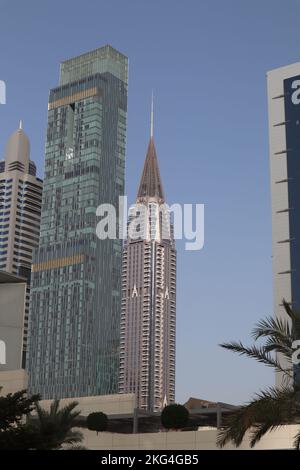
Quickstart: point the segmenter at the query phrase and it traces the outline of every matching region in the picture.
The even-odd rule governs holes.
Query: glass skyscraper
[[[128,59],[109,45],[61,63],[59,87],[50,90],[48,109],[48,124],[45,155],[45,174],[42,207],[40,242],[34,257],[32,272],[32,288],[27,368],[29,373],[29,391],[40,393],[44,398],[86,396],[116,393],[118,383],[120,300],[121,240],[99,240],[96,235],[96,208],[102,203],[109,203],[118,208],[118,199],[124,192]]]

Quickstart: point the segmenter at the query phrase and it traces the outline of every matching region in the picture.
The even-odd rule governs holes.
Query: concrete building
[[[17,392],[23,390],[27,389],[28,385],[28,377],[27,373],[25,369],[19,369],[6,371],[2,371],[0,367],[0,396],[5,396],[8,394]]]
[[[160,413],[151,413],[141,412],[138,417],[135,407],[135,398],[133,394],[116,395],[93,397],[84,397],[78,398],[78,408],[81,412],[79,419],[82,423],[78,429],[83,433],[83,446],[90,450],[101,450],[105,451],[126,450],[219,450],[216,444],[218,428],[222,425],[222,416],[231,412],[235,407],[221,403],[214,404],[204,400],[198,400],[199,407],[190,409],[190,420],[195,430],[171,431],[166,432],[158,423],[160,423]],[[295,424],[280,427],[272,432],[267,433],[255,447],[254,450],[281,449],[292,449],[294,438],[299,429],[299,425]],[[82,426],[89,414],[98,411],[106,412],[109,419],[108,432],[95,433]],[[250,446],[250,433],[247,432],[239,450],[253,450]],[[48,410],[52,401],[42,401],[40,405]],[[238,450],[230,442],[225,446],[224,450]],[[69,403],[71,399],[63,399],[60,404],[64,406]]]
[[[273,70],[267,73],[268,99],[270,160],[271,176],[272,214],[273,252],[273,282],[275,315],[280,318],[284,315],[282,303],[283,298],[295,309],[300,311],[300,179],[300,164],[298,156],[300,151],[300,62]],[[281,382],[281,374],[277,374],[277,384]]]
[[[5,153],[5,159],[0,162],[0,270],[27,278],[27,286],[24,323],[23,360],[24,368],[27,345],[28,319],[29,311],[31,269],[33,251],[38,245],[39,237],[42,194],[42,180],[36,176],[36,165],[30,158],[30,144],[20,122],[19,128],[12,134],[7,143]]]
[[[113,451],[118,450],[196,450],[221,450],[216,446],[217,433],[217,429],[200,429],[196,431],[147,433],[129,434],[110,433],[108,432],[96,434],[96,432],[84,430],[84,438],[83,445],[90,450],[109,450]],[[277,429],[272,432],[267,433],[255,447],[254,449],[250,447],[250,437],[248,432],[238,450],[282,450],[293,449],[293,443],[295,435],[299,429],[299,425],[288,425]],[[227,444],[223,450],[237,450],[232,444]]]
[[[152,102],[151,125],[151,135],[137,197],[136,203],[130,210],[128,229],[128,236],[123,251],[121,320],[120,335],[120,364],[119,393],[135,393],[137,398],[137,407],[143,410],[156,411],[175,400],[175,333],[176,311],[176,252],[169,213],[165,201],[153,136],[153,104]]]
[[[28,361],[27,366],[29,373],[29,391],[41,394],[43,398],[73,397],[115,393],[118,386],[121,269],[121,240],[100,240],[96,234],[96,210],[99,205],[105,203],[118,207],[119,197],[124,194],[125,148],[126,128],[128,59],[109,45],[63,62],[60,68],[59,86],[50,91],[48,109],[48,122],[45,161],[45,174],[39,247],[35,254],[32,270],[32,287]]]
[[[108,432],[97,433],[82,427],[78,428],[84,435],[83,444],[87,449],[94,450],[190,450],[221,450],[216,446],[218,429],[222,426],[222,418],[233,411],[237,407],[223,403],[215,403],[190,397],[185,406],[189,404],[190,422],[190,428],[195,429],[175,432],[171,430],[166,432],[160,425],[160,413],[138,411],[135,407],[135,398],[133,394],[123,394],[111,396],[78,398],[78,407],[81,411],[80,416],[83,423],[90,412],[104,411],[108,416],[109,422]],[[293,449],[294,438],[299,429],[299,424],[290,424],[276,429],[266,434],[253,449],[250,445],[250,433],[247,431],[239,450],[260,450]],[[224,450],[237,450],[231,442],[225,446]],[[41,405],[49,409],[51,401],[43,401]],[[62,400],[61,404],[66,405],[70,400]]]
[[[113,395],[81,397],[76,398],[78,405],[78,409],[80,409],[80,417],[85,419],[90,413],[101,411],[111,417],[112,419],[118,417],[130,415],[133,415],[135,407],[135,398],[133,394],[115,394]],[[41,405],[48,410],[53,400],[42,400]],[[60,400],[60,406],[66,406],[70,401],[74,401],[74,399],[65,398]]]
[[[22,359],[24,335],[24,320],[26,296],[26,279],[1,271],[0,272],[0,389],[1,387],[0,395],[4,395],[18,391],[27,387],[27,376],[25,371],[22,367]]]
[[[197,430],[188,430],[176,432],[165,432],[161,429],[151,431],[148,427],[150,422],[152,429],[160,419],[159,413],[142,413],[138,419],[139,429],[147,426],[149,432],[137,432],[134,428],[134,422],[136,418],[135,399],[134,394],[121,394],[117,395],[81,397],[77,399],[80,412],[78,429],[83,435],[82,445],[90,450],[101,450],[105,451],[128,450],[218,450],[216,443],[218,428],[218,413],[228,413],[232,407],[228,405],[217,403],[215,408],[210,408],[215,404],[202,400],[196,400],[201,408],[194,408],[196,403],[194,398],[190,412],[190,419],[196,423],[205,419]],[[283,426],[266,434],[253,450],[292,449],[295,435],[299,429],[299,424]],[[26,388],[26,371],[14,371],[12,372],[0,372],[0,385],[4,387],[0,392],[1,396]],[[82,426],[89,414],[98,411],[106,413],[109,419],[109,431],[97,433]],[[247,433],[239,449],[244,450],[251,450],[249,433]],[[46,409],[50,408],[51,400],[43,400],[40,405]],[[62,399],[60,405],[64,406],[75,399]],[[227,444],[224,450],[237,450],[232,444]],[[207,419],[211,424],[206,426]],[[145,419],[145,426],[142,425]]]

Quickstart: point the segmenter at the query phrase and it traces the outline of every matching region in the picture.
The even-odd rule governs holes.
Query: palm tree
[[[53,449],[82,449],[82,447],[77,445],[80,444],[83,438],[82,432],[72,430],[76,425],[75,421],[81,412],[75,409],[79,402],[74,401],[59,409],[60,400],[54,400],[51,405],[49,411],[42,408],[38,402],[35,406],[37,415],[37,419],[32,419],[30,425],[39,437],[39,443],[37,448],[42,450]]]
[[[238,447],[241,443],[247,431],[250,431],[250,444],[252,448],[267,432],[286,424],[295,423],[300,423],[300,387],[299,366],[292,363],[292,356],[294,352],[293,342],[300,339],[300,315],[294,311],[287,302],[283,300],[283,304],[286,315],[286,319],[270,317],[260,321],[251,333],[255,343],[260,339],[264,342],[260,345],[255,344],[247,348],[240,342],[223,343],[220,346],[226,349],[256,360],[282,374],[282,385],[278,387],[271,387],[255,395],[254,399],[247,404],[240,407],[225,419],[223,428],[218,432],[217,444],[221,447],[231,441]],[[299,450],[300,446],[300,430],[294,438],[294,447]]]

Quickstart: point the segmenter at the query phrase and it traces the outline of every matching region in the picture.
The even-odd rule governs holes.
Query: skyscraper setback
[[[121,240],[99,240],[96,235],[96,209],[100,203],[109,203],[117,207],[119,196],[124,195],[124,186],[128,59],[110,46],[106,46],[61,63],[59,86],[49,91],[48,122],[45,162],[45,175],[39,248],[35,253],[32,271],[32,287],[28,366],[30,391],[40,393],[44,398],[86,396],[113,393],[117,391],[118,383],[121,264]]]
[[[5,159],[0,162],[0,270],[8,272],[26,278],[27,284],[24,317],[23,362],[24,367],[27,345],[28,320],[29,310],[31,266],[33,249],[38,246],[39,237],[42,195],[42,180],[36,176],[36,165],[30,158],[30,143],[22,127],[22,122],[20,121],[19,128],[12,134],[7,143],[5,153]]]
[[[120,328],[120,365],[119,388],[120,393],[136,393],[137,408],[152,411],[158,411],[166,404],[172,403],[175,398],[175,334],[176,312],[176,252],[169,212],[166,205],[158,164],[153,135],[153,103],[152,103],[150,140],[136,202],[130,211],[129,222],[129,235],[123,250],[121,327]],[[136,226],[137,235],[132,233],[130,227],[132,223]]]

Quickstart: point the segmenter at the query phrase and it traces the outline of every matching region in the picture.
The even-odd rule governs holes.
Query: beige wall
[[[27,388],[28,378],[26,371],[23,369],[17,369],[19,370],[4,371],[0,371],[0,386],[2,389],[0,392],[0,396],[8,395],[6,394],[10,393],[14,393]]]
[[[0,371],[8,371],[20,369],[22,366],[22,359],[23,337],[26,290],[26,282],[6,282],[0,284],[0,340],[5,342],[6,352],[5,363],[0,362]]]
[[[164,450],[216,450],[216,439],[217,431],[215,430],[190,431],[182,432],[166,432],[139,434],[130,434],[100,433],[97,435],[94,431],[84,430],[84,440],[83,445],[87,448],[93,450]],[[288,425],[268,434],[256,445],[255,450],[270,449],[288,449],[293,447],[293,437],[300,428],[300,425]],[[244,441],[239,450],[250,450],[248,437]],[[228,445],[224,449],[235,449],[233,445]]]
[[[135,403],[135,394],[117,394],[115,395],[109,395],[85,397],[60,399],[60,405],[63,406],[72,401],[78,401],[78,408],[81,412],[81,416],[86,416],[93,412],[102,411],[108,415],[127,414],[133,414]],[[0,397],[10,393],[14,393],[27,388],[28,380],[27,372],[23,369],[7,371],[0,371],[0,387],[3,387],[0,393]],[[42,400],[40,403],[43,408],[48,409],[53,400]]]
[[[81,412],[80,415],[85,416],[93,412],[102,411],[108,415],[119,414],[133,414],[134,409],[135,405],[135,394],[116,394],[114,395],[108,395],[88,397],[80,397],[61,399],[60,402],[61,406],[64,406],[68,403],[75,400],[79,402],[78,408]],[[50,407],[52,400],[41,400],[41,406],[47,409]]]

